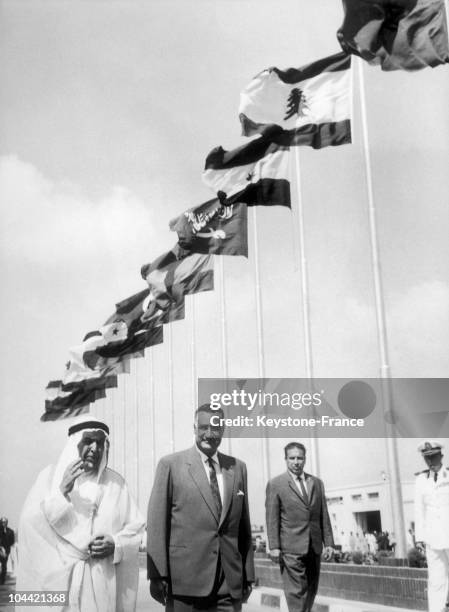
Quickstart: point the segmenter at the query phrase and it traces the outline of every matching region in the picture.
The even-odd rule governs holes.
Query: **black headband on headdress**
[[[69,436],[79,431],[86,429],[99,429],[104,431],[109,436],[109,427],[105,424],[101,422],[97,421],[87,421],[85,422],[76,424],[71,426],[68,431],[68,436]]]

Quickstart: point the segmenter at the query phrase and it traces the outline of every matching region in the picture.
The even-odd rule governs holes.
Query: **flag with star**
[[[228,255],[248,255],[247,218],[247,208],[245,203],[238,203],[224,206],[217,197],[187,211],[170,221],[169,226],[171,230],[177,232],[179,245],[188,252]]]
[[[280,128],[273,128],[266,133],[235,149],[227,151],[221,147],[217,147],[210,152],[206,159],[203,180],[217,195],[220,201],[227,206],[240,202],[245,203],[249,206],[258,205],[279,205],[291,207],[289,172],[289,147],[277,144],[273,139],[281,134]]]
[[[145,348],[159,344],[163,342],[162,311],[154,308],[151,302],[150,291],[146,289],[127,298],[116,304],[116,309],[113,315],[109,317],[104,326],[95,332],[90,332],[84,339],[82,349],[82,360],[90,368],[96,370],[103,368],[126,357],[134,357],[143,356]]]
[[[47,389],[47,395],[44,414],[41,420],[52,420],[74,416],[85,410],[88,405],[106,396],[106,389],[117,386],[117,375],[129,372],[129,361],[134,358],[144,356],[144,349],[163,342],[163,324],[166,313],[152,302],[149,289],[146,289],[116,304],[115,312],[100,329],[87,333],[81,344],[70,348],[68,361],[62,379],[49,382]]]
[[[337,33],[337,37],[343,50],[347,53],[358,55],[371,64],[380,65],[383,71],[401,70],[414,71],[429,67],[433,67],[449,62],[449,48],[447,22],[444,0],[342,0],[345,13],[343,22]]]
[[[341,52],[298,68],[289,68],[284,70],[274,67],[263,70],[241,91],[239,113],[243,135],[248,136],[266,132],[276,126],[281,130],[275,139],[277,143],[286,146],[309,146],[315,149],[351,143],[351,57]]]

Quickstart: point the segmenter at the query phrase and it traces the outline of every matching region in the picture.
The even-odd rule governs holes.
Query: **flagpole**
[[[221,346],[222,368],[223,378],[228,379],[229,377],[228,351],[227,342],[227,330],[226,307],[226,294],[223,255],[217,257],[218,261],[219,278],[220,288],[220,317],[221,339]],[[230,437],[227,440],[227,450],[230,455],[232,452],[232,441]]]
[[[301,282],[302,318],[303,326],[305,365],[306,377],[311,388],[314,373],[313,367],[312,339],[311,334],[309,292],[308,271],[305,243],[305,233],[304,212],[301,185],[300,158],[299,147],[295,145],[295,164],[297,205],[296,209],[297,217],[297,227],[298,239],[294,241],[296,246],[299,251],[298,255],[300,264]],[[312,468],[316,476],[320,476],[320,469],[318,449],[318,441],[316,437],[315,430],[312,430],[310,439],[311,459]]]
[[[195,296],[193,293],[191,297],[191,355],[192,373],[191,371],[192,379],[192,397],[193,413],[197,408],[198,401],[197,392],[197,373],[196,350],[196,334],[195,311],[196,313],[195,304]]]
[[[382,396],[384,408],[384,413],[388,418],[385,423],[387,436],[386,441],[387,459],[392,517],[397,545],[397,557],[405,557],[406,551],[405,527],[397,444],[392,425],[394,421],[394,407],[390,366],[389,365],[387,335],[383,290],[382,283],[376,212],[373,189],[369,143],[364,79],[363,60],[356,57],[358,67],[362,126],[368,207],[371,251],[371,259],[375,297],[378,343],[380,362],[380,376],[382,380]]]
[[[172,331],[171,324],[166,325],[167,331],[168,360],[169,398],[169,420],[170,442],[170,449],[173,453],[175,449],[174,416],[174,400],[173,377],[173,346]]]
[[[258,351],[258,374],[261,379],[265,378],[265,354],[263,332],[263,322],[262,299],[259,264],[258,226],[257,215],[257,211],[254,205],[252,209],[253,226],[255,270],[256,308],[257,341]],[[261,438],[262,446],[262,468],[263,482],[268,482],[271,477],[269,450],[269,442],[265,430]]]
[[[156,467],[156,427],[155,422],[156,418],[155,401],[154,375],[153,358],[153,353],[150,356],[149,368],[150,380],[150,398],[151,410],[150,414],[152,435],[151,434],[152,445],[151,456],[152,460],[153,478],[154,478]]]
[[[123,412],[122,410],[123,418],[123,475],[126,481],[127,480],[126,465],[127,467],[126,448],[127,447],[126,440],[127,420],[126,415],[127,411],[126,406],[126,388],[127,386],[126,381],[126,377],[123,377]]]
[[[139,454],[140,450],[139,437],[139,416],[138,379],[139,369],[138,360],[136,360],[135,377],[135,450],[134,454],[135,462],[136,486],[136,497],[138,507],[140,502],[140,484],[139,465],[140,461]]]
[[[117,469],[116,462],[116,454],[117,450],[116,437],[116,426],[115,422],[116,418],[114,407],[114,400],[113,402],[114,395],[114,391],[113,389],[109,398],[110,406],[110,422],[111,426],[113,450],[112,451],[112,462],[115,470]]]

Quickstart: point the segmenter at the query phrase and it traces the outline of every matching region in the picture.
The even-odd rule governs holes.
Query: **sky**
[[[69,349],[108,318],[116,302],[144,288],[139,268],[173,246],[177,238],[168,229],[169,219],[213,196],[200,178],[206,155],[215,145],[230,149],[243,143],[237,115],[240,91],[256,73],[269,66],[296,67],[339,51],[335,33],[343,16],[338,0],[185,0],[69,1],[0,1],[1,18],[0,169],[3,346],[1,374],[2,438],[0,490],[9,492],[0,509],[15,525],[27,490],[40,469],[55,459],[63,443],[67,423],[40,424],[47,381],[61,377]],[[363,66],[374,195],[376,206],[391,372],[396,377],[447,377],[449,362],[448,214],[449,168],[448,66],[414,73],[382,73],[377,67]],[[300,149],[301,187],[304,212],[314,373],[321,377],[377,377],[379,370],[360,109],[359,78],[354,76],[353,144],[316,151]],[[266,377],[304,377],[305,370],[300,283],[294,236],[295,210],[258,208],[257,221]],[[194,324],[197,377],[222,376],[219,272],[216,291],[198,296],[187,304],[187,320],[172,325],[176,448],[189,444],[192,401],[191,335]],[[255,377],[260,373],[257,349],[254,274],[254,218],[250,215],[250,256],[224,259],[229,375],[235,377]],[[111,418],[127,393],[139,394],[153,369],[158,422],[155,440],[157,457],[170,451],[167,434],[167,344],[152,351],[152,358],[136,364],[133,375],[113,392],[111,404],[98,409]],[[148,393],[138,405],[142,419],[147,418]],[[133,456],[129,444],[121,454]]]

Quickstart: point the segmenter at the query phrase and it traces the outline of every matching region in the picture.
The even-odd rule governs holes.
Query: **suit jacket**
[[[242,597],[243,581],[254,581],[253,553],[248,505],[246,465],[233,457],[218,453],[223,479],[223,507],[221,517],[217,513],[206,472],[197,449],[195,447],[162,458],[158,465],[149,504],[147,528],[148,578],[168,577],[172,594],[196,597],[206,597],[212,592],[219,556],[231,596],[237,599]]]
[[[266,490],[266,514],[267,532],[270,549],[279,549],[283,552],[302,555],[307,554],[310,540],[315,554],[321,554],[323,546],[334,546],[331,523],[329,518],[323,484],[321,480],[309,474],[304,473],[307,480],[308,492],[308,505],[302,496],[289,472],[285,472],[269,481]]]
[[[0,546],[5,549],[7,555],[9,555],[11,547],[15,544],[15,538],[14,531],[7,526],[4,530],[0,528]]]

